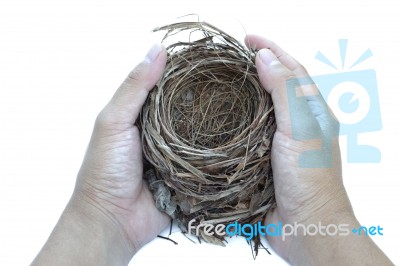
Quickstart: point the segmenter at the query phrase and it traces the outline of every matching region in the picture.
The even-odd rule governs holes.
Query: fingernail
[[[271,66],[279,63],[278,59],[276,57],[269,49],[263,49],[259,51],[258,54],[262,62],[266,65],[267,65]]]
[[[157,43],[152,46],[148,52],[145,57],[145,60],[150,63],[154,62],[155,61],[162,50],[162,45]]]

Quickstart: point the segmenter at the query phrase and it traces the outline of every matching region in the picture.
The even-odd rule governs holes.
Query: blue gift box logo
[[[337,73],[315,76],[311,76],[312,80],[306,78],[298,80],[298,85],[308,85],[314,83],[317,85],[323,97],[330,107],[340,123],[340,135],[347,135],[347,161],[350,163],[379,163],[381,159],[381,154],[379,148],[369,145],[362,145],[358,143],[358,134],[382,130],[382,125],[377,85],[376,72],[372,69],[367,69],[358,71],[345,71]],[[323,141],[321,150],[309,151],[305,152],[301,158],[300,164],[304,167],[329,167],[331,163],[330,153],[331,147],[330,141]],[[295,88],[289,80],[287,88],[289,103],[289,107],[296,106],[296,101],[300,97],[296,95]],[[347,47],[348,40],[340,39],[339,43],[342,65],[342,70],[344,70]],[[361,63],[373,55],[369,48],[348,69],[348,70]],[[327,65],[339,70],[329,59],[320,52],[317,52],[316,59]],[[292,124],[292,127],[299,123],[302,119],[297,113],[294,108],[290,108]],[[321,164],[321,160],[312,160],[316,156],[320,157],[324,155],[325,159],[323,165],[312,164],[317,161]],[[295,139],[301,140],[303,138],[293,130]]]

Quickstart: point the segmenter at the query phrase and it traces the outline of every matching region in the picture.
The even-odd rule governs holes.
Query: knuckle
[[[290,70],[283,65],[283,64],[280,63],[276,65],[271,70],[270,76],[271,75],[280,78],[281,80],[288,81],[292,80],[295,81],[297,80],[296,75]]]
[[[340,122],[329,106],[326,103],[326,107],[324,115],[328,118],[326,118],[327,122],[328,120],[327,127],[331,134],[338,136],[340,131]]]
[[[127,78],[128,81],[132,82],[136,82],[140,80],[141,80],[142,77],[144,72],[145,72],[145,67],[143,63],[137,65],[129,74]]]
[[[303,121],[303,125],[305,133],[306,134],[311,136],[318,135],[322,135],[321,130],[320,124],[319,124],[317,120],[310,117],[309,119],[305,119],[304,123]]]
[[[126,118],[127,116],[126,112],[121,111],[116,109],[115,107],[110,104],[109,103],[97,116],[95,122],[95,129],[99,130],[99,131],[104,133],[106,132],[110,133],[111,132],[118,132],[123,131],[130,127],[131,125],[132,124],[126,122]]]
[[[340,131],[340,123],[336,116],[332,114],[330,124],[332,133],[336,136],[338,136]]]
[[[297,63],[298,65],[296,68],[298,72],[305,74],[308,74],[308,72],[306,68],[305,68],[303,64],[299,63]]]
[[[96,129],[97,128],[110,128],[115,123],[114,120],[114,115],[109,111],[107,107],[104,107],[97,116],[95,122]]]

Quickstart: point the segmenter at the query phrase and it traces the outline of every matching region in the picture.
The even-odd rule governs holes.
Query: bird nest
[[[262,86],[257,75],[254,50],[248,49],[223,31],[206,22],[183,22],[157,28],[153,31],[166,31],[163,42],[182,34],[186,34],[186,41],[178,41],[167,46],[168,57],[165,71],[159,82],[151,92],[141,112],[140,125],[143,148],[145,158],[153,168],[145,172],[145,177],[154,196],[158,208],[173,218],[184,232],[194,234],[193,226],[208,224],[216,225],[221,224],[227,225],[234,222],[252,224],[262,221],[267,211],[275,205],[271,166],[271,143],[276,126],[271,97]],[[224,236],[206,234],[200,226],[199,237],[207,242],[223,244]],[[191,220],[192,230],[188,231],[188,225]],[[196,34],[201,37],[194,38]]]

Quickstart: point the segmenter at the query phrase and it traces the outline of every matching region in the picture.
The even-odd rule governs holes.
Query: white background
[[[176,21],[177,17],[191,13],[201,14],[201,19],[210,22],[239,38],[244,38],[244,31],[261,34],[275,41],[306,66],[312,75],[338,72],[313,59],[318,49],[325,54],[336,64],[340,64],[337,39],[349,38],[348,61],[353,61],[369,47],[375,55],[353,70],[376,69],[383,124],[383,130],[359,135],[360,141],[380,148],[383,160],[378,164],[343,164],[344,181],[359,220],[365,225],[379,225],[384,228],[384,235],[373,238],[395,263],[400,264],[398,249],[398,217],[400,197],[399,167],[399,49],[399,9],[395,5],[397,1],[220,1],[129,1],[117,0],[111,1],[95,0],[44,1],[0,0],[0,245],[0,265],[26,265],[33,259],[49,235],[71,194],[76,176],[90,136],[95,117],[130,70],[140,61],[151,44],[159,39],[159,35],[149,33],[152,28]],[[175,246],[166,241],[155,240],[138,253],[132,261],[137,265],[151,265],[156,262],[162,265],[206,264],[235,265],[285,265],[274,252],[271,256],[263,252],[254,262],[249,247],[240,239],[226,248],[193,244],[176,233],[171,237],[180,243]],[[346,151],[346,138],[341,140],[342,150]]]

